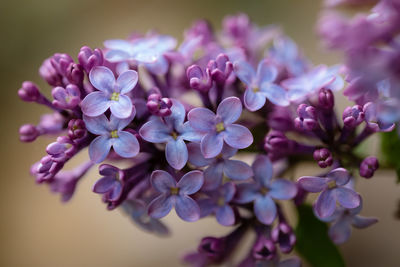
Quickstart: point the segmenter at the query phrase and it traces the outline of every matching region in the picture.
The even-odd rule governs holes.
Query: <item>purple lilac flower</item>
[[[224,141],[230,146],[234,148],[241,149],[245,148],[251,145],[253,141],[253,137],[250,131],[246,127],[233,123],[238,120],[242,112],[242,105],[239,99],[235,97],[228,97],[219,104],[216,115],[208,109],[204,108],[193,108],[188,114],[188,119],[190,124],[194,130],[202,134],[205,134],[201,141],[201,152],[205,158],[211,158],[217,156],[221,151],[223,147]]]
[[[201,151],[200,145],[196,143],[191,143],[188,145],[189,157],[189,162],[194,165],[198,167],[203,167],[208,166],[204,171],[204,184],[202,188],[204,190],[213,190],[217,188],[221,185],[223,179],[223,175],[230,179],[235,180],[245,180],[249,178],[253,175],[252,169],[245,163],[241,161],[237,160],[233,160],[229,159],[237,153],[237,149],[231,147],[226,144],[224,144],[220,154],[214,158],[205,158]]]
[[[287,106],[289,103],[286,91],[278,85],[273,83],[276,78],[278,73],[277,69],[266,61],[262,60],[259,64],[256,73],[251,65],[244,61],[240,62],[235,62],[234,67],[235,73],[238,77],[246,86],[246,90],[244,96],[244,101],[245,107],[251,111],[255,111],[258,110],[264,106],[266,99],[270,100],[274,104],[281,106]]]
[[[252,166],[254,174],[254,179],[255,183],[243,183],[237,185],[237,195],[235,199],[238,203],[249,203],[254,201],[254,211],[258,220],[263,223],[269,225],[275,220],[277,213],[277,208],[273,199],[284,200],[292,199],[297,193],[297,188],[295,184],[290,181],[282,179],[272,179],[273,173],[272,165],[268,157],[263,155],[257,157]]]
[[[84,115],[83,117],[87,130],[92,133],[99,136],[94,139],[90,144],[89,149],[89,155],[91,160],[96,163],[104,161],[112,147],[118,155],[124,158],[131,158],[135,156],[139,153],[139,143],[135,135],[127,131],[122,130],[131,122],[135,115],[135,109],[133,109],[130,116],[125,119],[120,119],[111,114],[109,121],[104,114],[96,117],[89,117]]]
[[[72,109],[76,107],[81,101],[80,92],[79,88],[76,85],[70,84],[65,88],[61,87],[57,87],[53,88],[52,93],[52,95],[54,99],[52,103],[55,107],[63,109]]]
[[[207,92],[211,89],[212,85],[211,73],[209,68],[206,68],[203,72],[203,70],[200,66],[196,65],[193,65],[188,68],[186,72],[190,85],[190,87],[201,92]]]
[[[93,192],[104,195],[108,201],[115,201],[119,199],[122,193],[123,186],[122,182],[125,178],[124,172],[118,168],[108,164],[102,164],[99,168],[99,172],[103,177],[96,182],[93,187]]]
[[[329,149],[325,148],[320,148],[322,149],[316,149],[313,154],[313,156],[314,160],[318,162],[319,167],[324,168],[331,166],[333,162],[333,159],[332,154]]]
[[[395,123],[387,123],[379,119],[378,116],[377,105],[371,102],[369,102],[364,105],[363,110],[363,111],[365,115],[365,121],[367,122],[367,126],[373,131],[377,132],[380,131],[384,132],[388,132],[392,131],[395,127]]]
[[[178,216],[183,220],[191,222],[198,220],[200,217],[200,209],[197,203],[189,196],[199,191],[203,183],[203,173],[200,171],[192,171],[185,174],[178,182],[167,172],[160,170],[155,170],[151,176],[151,183],[154,189],[161,194],[150,203],[148,207],[148,212],[151,217],[156,218],[161,218],[167,215],[174,206]]]
[[[167,98],[162,98],[162,97],[159,93],[154,93],[149,95],[146,105],[148,110],[154,115],[162,117],[168,116],[172,114],[171,108],[173,104],[171,99]]]
[[[327,88],[333,91],[337,91],[343,88],[344,82],[342,78],[340,77],[339,72],[340,66],[327,67],[322,65],[316,67],[308,72],[302,75],[292,78],[286,80],[282,82],[282,86],[288,90],[288,99],[293,102],[303,101],[307,96],[316,92],[322,88]]]
[[[180,170],[185,166],[188,159],[188,151],[184,140],[196,142],[200,142],[202,135],[194,131],[189,123],[189,122],[184,123],[185,115],[185,108],[179,101],[172,99],[171,115],[162,118],[156,117],[144,124],[139,131],[140,136],[146,141],[154,143],[166,143],[165,153],[168,163],[174,168]]]
[[[132,108],[133,106],[130,98],[126,94],[130,92],[136,85],[138,81],[138,75],[136,71],[130,70],[123,72],[116,81],[112,71],[106,67],[102,66],[97,66],[91,70],[89,77],[91,84],[98,90],[87,95],[83,100],[81,104],[82,112],[87,116],[95,117],[101,115],[109,108],[114,116],[121,119],[128,118],[131,114]]]
[[[215,60],[211,60],[208,64],[207,66],[210,71],[211,76],[214,81],[218,84],[224,84],[225,82],[229,77],[233,70],[233,65],[229,60],[228,56],[224,54],[219,54]]]
[[[93,50],[89,47],[85,46],[81,48],[78,57],[79,62],[88,74],[93,67],[100,66],[103,64],[103,54],[101,50],[97,48]]]
[[[228,182],[221,186],[216,190],[210,193],[210,198],[201,199],[198,203],[200,207],[201,213],[201,217],[204,217],[214,213],[218,222],[222,225],[227,226],[233,225],[235,222],[235,213],[233,209],[230,205],[236,191],[235,184]]]
[[[350,128],[354,128],[359,125],[364,121],[365,115],[363,109],[360,105],[356,105],[351,107],[346,107],[344,111],[343,110],[343,115],[342,115],[344,126]]]
[[[279,244],[280,250],[284,253],[288,253],[292,251],[296,242],[296,236],[293,230],[288,223],[284,222],[279,222],[279,224],[272,230],[271,235],[273,241]]]
[[[367,157],[361,162],[359,170],[360,176],[364,177],[365,178],[370,178],[374,175],[375,171],[379,168],[379,163],[377,158],[372,156],[368,156],[370,157]]]
[[[314,210],[319,217],[324,218],[331,216],[335,210],[337,201],[342,207],[350,209],[358,207],[362,201],[360,195],[353,190],[345,186],[351,179],[350,173],[345,168],[336,168],[328,173],[325,177],[305,176],[298,178],[298,184],[305,190],[312,193],[321,192],[315,203]]]

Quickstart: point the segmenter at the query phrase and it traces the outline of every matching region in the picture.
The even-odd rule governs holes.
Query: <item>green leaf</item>
[[[311,206],[307,204],[303,204],[297,208],[299,221],[296,230],[296,234],[297,240],[295,248],[300,255],[312,266],[317,267],[344,267],[345,263],[338,249],[329,238],[328,233],[328,228],[327,224],[317,219],[314,214]]]
[[[398,135],[396,130],[390,132],[382,133],[381,138],[381,148],[383,155],[384,164],[382,165],[389,165],[387,166],[392,167],[396,170],[397,178],[397,183],[400,183],[400,159],[399,161],[400,155],[400,139]]]

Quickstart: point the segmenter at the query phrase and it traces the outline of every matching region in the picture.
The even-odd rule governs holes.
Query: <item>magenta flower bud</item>
[[[65,161],[65,159],[69,158],[75,154],[77,150],[76,146],[74,146],[69,138],[65,136],[61,136],[57,138],[56,142],[51,143],[47,146],[46,151],[48,154],[52,156],[52,160],[59,162]]]
[[[80,64],[72,63],[68,66],[66,74],[66,76],[69,82],[73,83],[71,84],[75,84],[79,85],[82,84],[84,78],[84,74],[82,66]]]
[[[74,63],[72,58],[68,54],[56,53],[50,58],[50,62],[53,67],[56,71],[57,73],[65,77],[67,77],[68,73],[68,69],[71,63]]]
[[[360,176],[364,177],[365,178],[371,178],[374,174],[374,173],[379,167],[379,163],[377,158],[372,156],[369,156],[362,161],[360,165],[360,171],[359,169]]]
[[[87,46],[83,46],[80,50],[80,51],[78,55],[78,60],[81,65],[85,70],[88,74],[93,67],[102,65],[104,60],[102,51],[101,50],[97,48],[93,50],[89,47]]]
[[[280,222],[272,231],[271,235],[272,239],[275,243],[278,243],[280,248],[283,253],[287,253],[291,252],[296,242],[296,237],[294,233],[292,228],[285,222]]]
[[[212,82],[210,70],[208,68],[204,71],[197,65],[193,65],[189,67],[188,68],[186,73],[190,84],[190,87],[198,91],[203,92],[208,92],[212,86]]]
[[[363,107],[359,105],[356,105],[352,107],[346,107],[344,111],[342,116],[344,125],[349,128],[354,128],[363,122],[365,118],[365,113],[364,115]]]
[[[51,63],[51,58],[49,58],[44,61],[39,69],[39,73],[40,75],[49,85],[54,86],[62,86],[62,78],[61,76],[53,66]]]
[[[188,39],[188,40],[197,38],[201,37],[201,44],[206,44],[214,40],[213,31],[211,26],[209,22],[205,20],[198,20],[193,23],[191,27],[185,33],[185,40]]]
[[[334,104],[334,96],[331,90],[323,88],[321,89],[320,89],[318,97],[319,101],[319,105],[323,108],[328,110],[333,108]]]
[[[81,101],[79,88],[76,85],[70,84],[65,88],[61,87],[57,87],[53,88],[52,93],[52,95],[54,99],[52,103],[55,107],[63,109],[72,109],[76,107],[80,102]]]
[[[36,102],[41,99],[42,96],[37,86],[37,85],[32,82],[28,81],[26,81],[22,83],[22,87],[18,90],[18,96],[19,96],[21,100],[28,102]]]
[[[259,237],[254,245],[252,249],[252,253],[253,257],[257,260],[271,260],[275,258],[276,254],[276,248],[273,241],[269,239],[264,236],[259,236]]]
[[[318,164],[321,168],[325,168],[332,165],[333,161],[333,158],[331,152],[326,148],[322,148],[320,149],[316,149],[313,154],[313,158],[318,162]]]
[[[150,113],[157,116],[163,117],[171,115],[172,111],[171,112],[172,103],[171,99],[167,98],[162,98],[160,94],[155,93],[150,95],[149,96],[146,105]]]
[[[216,59],[217,60],[210,60],[208,64],[208,68],[210,71],[212,79],[218,83],[219,84],[224,84],[233,70],[233,65],[231,61],[230,63],[228,56],[224,54],[219,54]]]
[[[223,21],[223,31],[227,34],[236,39],[242,39],[246,37],[251,31],[251,22],[248,16],[247,15],[242,13],[235,16],[227,16]]]
[[[20,127],[19,132],[20,136],[20,140],[23,142],[31,142],[35,140],[40,134],[36,126],[31,124],[25,124]]]
[[[204,237],[201,241],[199,245],[198,250],[200,253],[204,253],[208,258],[214,262],[217,262],[224,256],[225,252],[225,243],[223,238],[208,237]]]
[[[302,130],[310,131],[315,130],[317,129],[319,125],[317,119],[316,110],[313,106],[309,106],[305,104],[300,104],[297,110],[297,113],[299,117],[295,118],[294,123],[296,128]]]
[[[290,152],[292,149],[294,144],[293,141],[289,140],[282,132],[273,130],[265,137],[264,142],[264,148],[266,152],[271,153],[278,153],[278,154]]]
[[[73,119],[69,121],[68,126],[68,135],[73,141],[78,140],[86,136],[87,134],[87,132],[84,121],[80,119]]]

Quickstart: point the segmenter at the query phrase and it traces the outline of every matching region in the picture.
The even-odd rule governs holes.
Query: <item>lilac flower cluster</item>
[[[47,146],[45,156],[32,166],[31,171],[37,182],[48,184],[53,191],[61,194],[64,202],[73,196],[77,183],[92,166],[99,163],[100,178],[93,184],[93,192],[100,194],[108,209],[123,208],[141,228],[154,233],[165,234],[169,231],[160,219],[168,215],[173,208],[182,220],[192,222],[207,216],[214,216],[220,225],[235,227],[225,237],[203,237],[196,251],[185,256],[183,261],[194,266],[226,263],[247,232],[253,231],[256,237],[248,253],[238,266],[301,266],[297,257],[281,260],[281,255],[292,252],[296,242],[296,237],[283,202],[302,206],[308,193],[319,193],[314,205],[315,216],[325,222],[331,222],[329,234],[335,243],[344,243],[350,236],[351,226],[363,228],[375,223],[376,219],[361,217],[362,198],[353,185],[357,176],[371,178],[379,165],[377,157],[359,155],[355,148],[373,133],[394,130],[394,120],[389,120],[376,97],[377,92],[394,94],[397,83],[394,74],[386,81],[381,74],[365,75],[368,65],[364,61],[374,60],[381,51],[361,48],[359,38],[347,40],[359,27],[397,18],[397,12],[387,14],[387,6],[393,1],[385,1],[377,7],[376,16],[360,18],[344,30],[334,32],[325,28],[325,33],[332,46],[343,47],[358,60],[347,66],[315,66],[305,58],[295,43],[275,27],[258,27],[244,14],[225,17],[221,33],[215,33],[207,21],[198,21],[185,31],[183,41],[179,46],[173,37],[152,32],[145,35],[135,34],[125,40],[106,40],[102,49],[81,48],[76,61],[68,54],[56,54],[45,60],[39,71],[40,75],[52,88],[50,99],[32,82],[24,82],[18,93],[22,100],[47,106],[51,112],[43,116],[37,125],[27,124],[20,128],[20,141],[30,142],[41,136],[58,135],[57,140]],[[288,171],[301,161],[312,161],[322,172],[294,179]],[[356,102],[338,115],[335,111],[334,93],[345,87],[343,73],[350,82],[343,92]],[[87,148],[90,160],[72,171],[62,170],[70,159]],[[371,34],[378,38],[392,30],[386,23],[384,28],[369,30],[363,45],[370,43]],[[379,64],[390,64],[389,55]],[[372,85],[370,91],[357,85]],[[395,38],[389,44],[396,47]],[[360,56],[359,51],[369,52]]]

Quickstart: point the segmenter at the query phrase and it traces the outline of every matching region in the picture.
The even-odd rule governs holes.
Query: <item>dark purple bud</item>
[[[225,252],[225,242],[223,238],[208,237],[204,237],[201,241],[197,250],[201,253],[205,254],[211,261],[216,262],[217,262],[224,256]]]
[[[92,68],[103,64],[103,54],[101,50],[97,48],[93,50],[89,47],[87,46],[83,46],[80,50],[80,51],[78,55],[78,60],[87,73],[89,73]]]
[[[274,242],[279,244],[280,248],[283,253],[287,253],[291,252],[296,242],[296,237],[294,233],[292,228],[285,222],[280,222],[272,231],[271,235],[272,239]]]
[[[301,130],[312,131],[310,130],[315,130],[317,129],[319,125],[317,119],[316,109],[312,106],[309,106],[305,104],[300,104],[298,107],[297,111],[298,117],[294,119],[295,127]]]
[[[36,126],[31,124],[24,124],[26,125],[22,125],[19,130],[20,140],[23,142],[31,142],[35,140],[40,134]]]
[[[84,121],[80,119],[73,119],[69,121],[68,126],[68,135],[73,141],[78,140],[86,136],[87,132]]]
[[[275,258],[276,254],[276,248],[273,241],[269,239],[268,239],[264,236],[260,236],[257,240],[252,249],[252,253],[254,258],[257,260],[271,260]]]
[[[282,107],[275,105],[273,110],[269,115],[268,120],[268,124],[272,129],[286,132],[284,131],[292,130],[294,125],[293,122],[293,117],[291,111],[286,107]]]
[[[83,81],[84,77],[84,74],[82,66],[80,64],[72,63],[68,66],[66,76],[69,82],[73,83],[71,84],[81,85]]]
[[[291,151],[293,147],[293,141],[288,139],[282,132],[278,131],[272,130],[267,135],[264,140],[264,148],[266,152],[271,153],[276,153],[280,154],[283,153],[287,153]]]
[[[189,67],[188,68],[186,73],[190,84],[190,87],[201,92],[208,92],[209,90],[212,86],[212,81],[210,71],[208,68],[204,71],[197,65],[193,65]]]
[[[63,136],[57,137],[57,141],[52,143],[47,146],[46,151],[49,155],[51,155],[53,160],[57,162],[62,162],[71,157],[76,153],[77,149],[73,144],[69,137]]]
[[[372,156],[368,156],[370,157],[365,158],[360,165],[360,172],[359,170],[360,176],[361,176],[365,178],[371,178],[374,174],[374,173],[379,167],[379,163],[377,158]]]
[[[39,73],[40,75],[49,85],[54,86],[62,86],[62,78],[61,76],[53,66],[51,63],[51,58],[49,58],[44,61],[39,69]]]
[[[207,66],[210,71],[212,79],[218,83],[220,84],[224,84],[226,80],[227,80],[233,69],[233,64],[229,60],[228,56],[224,54],[219,54],[216,59],[217,60],[213,60],[209,61],[208,66]]]
[[[251,22],[249,18],[246,14],[242,13],[234,16],[227,16],[223,21],[223,32],[234,38],[239,40],[245,38],[250,32],[251,26]]]
[[[18,90],[18,96],[19,96],[21,100],[28,102],[35,102],[39,101],[42,97],[42,96],[37,86],[37,85],[32,82],[28,81],[26,81],[22,83],[22,87]]]
[[[334,96],[331,90],[323,88],[321,89],[320,89],[318,98],[320,107],[321,107],[328,110],[333,108],[334,106]]]
[[[172,103],[171,99],[167,98],[162,98],[160,94],[156,93],[154,93],[149,95],[146,105],[150,113],[154,115],[162,117],[169,116],[172,112],[170,108],[172,107]]]
[[[74,63],[72,58],[68,54],[56,53],[50,58],[50,62],[51,64],[58,74],[63,75],[61,76],[67,77],[69,70],[68,72],[68,67],[69,69],[71,63]]]
[[[332,165],[333,161],[333,158],[331,152],[326,148],[319,148],[321,149],[316,149],[313,154],[313,158],[318,162],[318,164],[321,168],[325,168]]]
[[[54,99],[52,103],[55,107],[63,109],[72,109],[76,107],[80,102],[81,101],[79,88],[76,85],[70,84],[65,88],[61,87],[57,87],[53,88],[52,93],[52,95]]]
[[[363,107],[359,105],[356,105],[352,107],[346,107],[344,111],[342,116],[343,120],[345,126],[349,128],[354,128],[363,122],[365,118],[365,113],[364,115]]]

